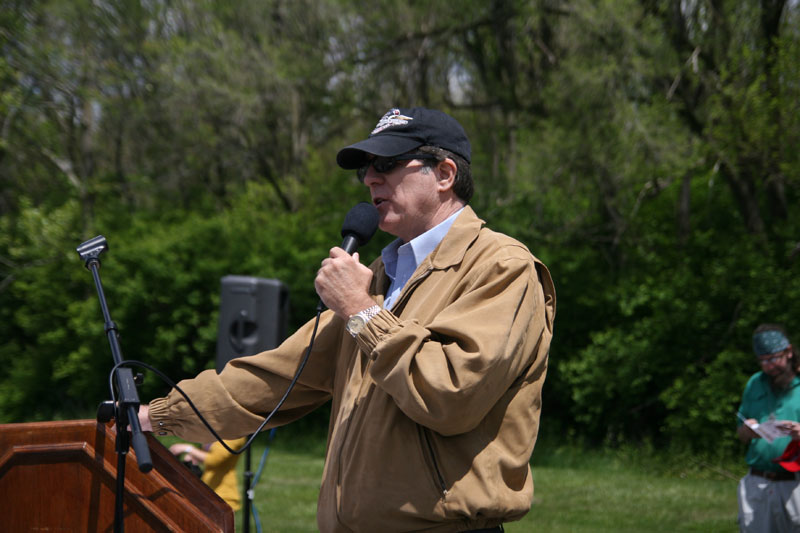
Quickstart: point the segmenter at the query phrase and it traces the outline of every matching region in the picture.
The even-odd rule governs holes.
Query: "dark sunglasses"
[[[411,154],[405,154],[389,157],[377,156],[370,160],[364,165],[357,170],[358,179],[363,182],[370,165],[379,173],[387,173],[394,169],[399,161],[414,160],[440,160],[437,156],[427,153],[413,153]]]
[[[788,348],[770,356],[758,357],[757,360],[761,365],[768,364],[774,364],[776,363],[788,355],[789,350]]]

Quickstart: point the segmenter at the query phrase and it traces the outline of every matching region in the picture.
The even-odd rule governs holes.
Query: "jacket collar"
[[[478,218],[473,209],[468,204],[456,219],[447,234],[439,245],[421,264],[428,264],[435,269],[445,269],[460,263],[463,259],[469,246],[477,239],[480,230],[485,223],[482,219]]]
[[[442,270],[458,264],[462,261],[468,248],[477,238],[481,229],[485,223],[482,219],[478,218],[473,209],[468,204],[458,216],[441,242],[423,261],[416,271],[433,269]],[[373,280],[372,289],[373,294],[382,306],[384,296],[391,280],[387,276],[383,262],[380,256],[370,265],[376,274]]]

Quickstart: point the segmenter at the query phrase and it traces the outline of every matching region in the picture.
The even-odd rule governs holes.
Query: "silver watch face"
[[[359,333],[363,329],[366,324],[366,318],[358,314],[357,314],[350,317],[349,318],[346,324],[346,328],[350,333],[354,335]]]

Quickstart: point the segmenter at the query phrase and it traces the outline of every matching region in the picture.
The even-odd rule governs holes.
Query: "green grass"
[[[738,529],[736,522],[736,489],[738,478],[746,471],[742,461],[715,463],[709,459],[681,453],[656,452],[651,449],[630,447],[620,450],[583,451],[577,447],[550,447],[543,445],[534,452],[535,499],[531,510],[521,521],[507,524],[505,528],[508,533],[538,532],[557,533],[645,533],[664,532],[735,533]],[[306,439],[292,434],[282,435],[280,430],[271,445],[265,466],[255,490],[255,503],[264,533],[303,533],[316,531],[316,504],[324,457],[324,437],[318,434]],[[251,471],[256,471],[267,441],[266,437],[259,437],[251,454]],[[236,531],[242,533],[242,512],[236,514]],[[250,532],[256,532],[255,523],[251,519]],[[240,477],[244,467],[244,460],[239,461]]]
[[[743,460],[726,461],[719,458],[708,458],[681,452],[655,451],[647,446],[585,451],[576,446],[552,447],[543,442],[534,453],[533,473],[536,490],[532,509],[520,522],[507,525],[506,531],[513,533],[540,531],[551,533],[642,533],[671,532],[733,533],[738,532],[736,490],[738,479],[746,472]]]
[[[552,533],[653,532],[736,532],[736,482],[732,480],[715,480],[666,477],[632,469],[599,466],[594,468],[566,468],[548,467],[536,468],[534,474],[536,492],[532,509],[522,521],[506,526],[508,532],[543,531]]]

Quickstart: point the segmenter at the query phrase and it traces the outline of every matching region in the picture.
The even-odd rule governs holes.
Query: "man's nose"
[[[381,182],[383,178],[382,174],[376,171],[371,164],[367,169],[364,178],[363,183],[369,187],[370,186]]]

